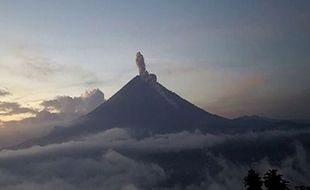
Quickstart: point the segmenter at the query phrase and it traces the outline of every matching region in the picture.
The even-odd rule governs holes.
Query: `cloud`
[[[0,168],[0,187],[5,189],[14,190],[21,189],[25,190],[40,189],[51,190],[55,188],[62,190],[78,190],[76,189],[93,190],[105,189],[114,190],[126,190],[147,189],[165,178],[165,173],[160,167],[154,164],[136,161],[125,156],[113,150],[107,150],[99,157],[95,159],[89,158],[60,157],[52,160],[48,159],[27,162],[29,163],[21,167],[22,163],[20,162],[15,164],[11,162],[6,163],[10,170],[9,171],[4,168]]]
[[[70,126],[70,123],[82,115],[86,114],[91,111],[104,102],[104,96],[103,92],[98,89],[88,91],[84,92],[81,96],[77,97],[63,96],[56,97],[55,99],[44,101],[42,102],[43,108],[41,111],[28,107],[24,107],[19,104],[15,102],[0,102],[0,116],[13,116],[19,114],[29,114],[33,115],[21,120],[11,121],[3,121],[1,124],[2,128],[0,128],[0,148],[8,146],[13,144],[17,144],[32,138],[41,136],[45,135],[49,132],[56,126],[60,125],[65,127]],[[57,113],[51,112],[52,111],[57,111]]]
[[[198,131],[194,132],[182,131],[184,132],[157,135],[141,138],[136,138],[134,134],[129,129],[119,128],[112,128],[97,134],[82,137],[78,139],[58,144],[51,144],[44,146],[35,146],[24,149],[16,150],[6,150],[0,151],[0,160],[3,159],[7,160],[12,159],[23,159],[27,157],[48,155],[51,156],[51,154],[66,156],[71,156],[77,153],[87,155],[88,153],[111,149],[119,151],[127,150],[134,152],[141,152],[146,153],[150,152],[154,153],[173,152],[193,149],[210,148],[218,145],[235,144],[242,144],[251,145],[250,143],[259,141],[261,145],[270,144],[270,140],[275,142],[281,140],[296,138],[300,135],[310,135],[310,130],[300,130],[288,131],[274,130],[262,132],[253,132],[242,134],[218,134],[218,135],[206,133],[204,134]],[[288,144],[291,141],[287,141]]]
[[[92,86],[101,83],[101,80],[93,73],[80,66],[75,65],[73,64],[63,63],[63,61],[57,60],[52,59],[41,50],[37,49],[27,48],[20,48],[20,47],[12,50],[8,56],[5,60],[0,62],[1,67],[3,68],[2,73],[8,76],[11,81],[16,81],[22,85],[21,78],[27,80],[25,81],[30,82],[34,85],[39,85],[43,83],[49,83],[49,86],[55,84],[65,86]]]
[[[20,114],[27,113],[34,114],[38,112],[35,109],[21,106],[19,103],[13,102],[0,102],[0,115],[7,115]]]
[[[56,97],[55,99],[44,101],[41,104],[46,110],[57,111],[61,113],[68,114],[76,114],[81,115],[86,114],[93,110],[105,101],[103,92],[98,89],[94,89],[94,90],[86,92],[79,97],[61,96]]]
[[[13,159],[13,160],[23,158],[35,156],[53,155],[71,156],[77,154],[82,154],[86,155],[95,152],[104,150],[113,149],[118,151],[129,150],[133,152],[174,152],[178,151],[198,148],[209,147],[223,142],[230,137],[225,136],[218,136],[210,134],[193,133],[185,131],[184,132],[161,135],[157,135],[141,139],[137,139],[129,130],[120,128],[113,128],[100,133],[84,137],[78,140],[70,141],[59,144],[50,144],[46,146],[34,146],[29,148],[17,150],[6,150],[0,151],[0,159],[8,160]]]
[[[38,54],[34,54],[30,55],[20,51],[17,55],[22,60],[22,64],[21,65],[23,69],[23,73],[26,77],[31,78],[40,78],[40,79],[49,77],[57,72],[61,71],[61,67],[53,62],[52,60],[48,58]]]
[[[46,110],[38,111],[34,116],[20,120],[16,120],[3,122],[0,128],[0,148],[11,146],[15,144],[18,144],[30,139],[46,135],[56,126],[68,126],[73,120],[77,118],[77,115],[66,114],[52,113]]]
[[[0,97],[3,96],[11,95],[11,94],[8,90],[4,88],[0,88]]]
[[[282,174],[284,178],[290,182],[290,186],[293,187],[299,185],[307,185],[310,174],[310,165],[308,161],[309,159],[309,155],[303,146],[299,144],[295,144],[295,151],[294,155],[288,156],[284,158],[277,164],[271,161],[267,157],[257,162],[248,164],[242,164],[233,162],[226,158],[219,156],[211,156],[213,160],[215,160],[217,165],[221,168],[220,171],[215,174],[211,174],[207,169],[207,173],[205,181],[201,183],[201,185],[194,186],[190,186],[182,189],[194,189],[198,190],[207,189],[221,190],[236,189],[244,189],[243,184],[243,178],[247,175],[247,171],[251,168],[253,168],[259,172],[261,176],[270,169],[277,169],[281,175]]]
[[[281,138],[287,144],[293,141],[285,141],[289,139],[297,139],[302,140],[299,135],[309,135],[310,131],[274,131],[229,135],[221,134],[215,135],[207,133],[203,134],[198,131],[194,132],[183,132],[151,136],[138,139],[129,129],[113,128],[98,134],[87,136],[71,141],[59,144],[52,144],[45,146],[34,146],[26,149],[14,150],[0,150],[0,188],[7,189],[51,189],[57,187],[61,189],[93,189],[128,189],[187,190],[213,189],[217,190],[234,189],[242,189],[242,181],[248,169],[253,167],[261,173],[270,168],[276,168],[294,184],[304,184],[310,176],[309,156],[306,149],[300,144],[295,144],[295,153],[286,155],[276,162],[270,157],[265,157],[254,162],[245,162],[241,160],[232,160],[224,154],[214,154],[212,150],[219,145],[226,147],[238,147],[242,154],[248,154],[243,146],[249,146],[252,151],[256,151],[254,144],[258,143],[261,147],[273,145],[281,151]],[[173,170],[162,167],[160,160],[152,159],[152,161],[142,159],[141,155],[166,155],[185,152],[198,149],[208,156],[208,164],[200,166],[205,168],[206,175],[201,183],[182,186],[164,187],[160,185],[167,179]],[[187,160],[187,167],[191,167],[191,161]],[[215,173],[210,167],[217,168]]]

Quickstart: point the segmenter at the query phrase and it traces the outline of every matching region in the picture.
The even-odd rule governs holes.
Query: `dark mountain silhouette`
[[[133,78],[114,95],[91,112],[75,121],[69,126],[64,127],[58,126],[46,136],[28,141],[10,148],[11,149],[18,149],[28,147],[35,145],[45,145],[75,140],[85,136],[98,133],[108,129],[117,127],[122,128],[127,128],[135,134],[137,140],[160,133],[169,133],[198,130],[202,132],[215,133],[229,133],[233,134],[278,129],[300,129],[310,125],[302,124],[298,124],[288,121],[277,120],[255,116],[247,116],[234,119],[227,119],[208,112],[183,99],[175,93],[167,89],[159,83],[157,81],[156,75],[146,72],[143,56],[139,53],[137,56],[137,64],[139,67],[139,75]],[[296,135],[268,137],[259,140],[253,137],[253,140],[241,137],[228,139],[224,142],[211,147],[187,149],[168,152],[157,152],[124,150],[124,149],[117,150],[122,154],[140,161],[148,163],[148,162],[157,164],[167,172],[168,179],[164,181],[160,185],[166,187],[172,187],[176,184],[186,185],[199,184],[206,179],[206,167],[212,175],[217,173],[221,170],[217,158],[209,155],[222,156],[234,162],[248,164],[262,159],[267,157],[272,161],[277,161],[282,159],[287,155],[293,155],[295,150],[291,143],[296,139],[298,139],[310,148],[309,135],[296,133]],[[97,150],[90,150],[90,152],[83,152],[83,157],[98,158],[102,156],[102,152]]]
[[[287,130],[304,129],[308,128],[310,125],[310,123],[308,122],[299,121],[291,120],[276,119],[254,115],[249,115],[251,116],[245,115],[247,116],[242,116],[231,120],[234,124],[235,126],[239,126],[233,131],[237,132],[240,128],[239,132],[244,131],[256,131],[275,130]]]
[[[45,145],[45,144],[61,142],[78,138],[82,136],[99,132],[114,127],[128,128],[133,130],[137,134],[147,135],[148,134],[178,132],[186,130],[191,131],[198,129],[202,131],[210,131],[214,132],[221,131],[221,127],[229,126],[230,120],[207,112],[185,100],[176,94],[170,91],[155,80],[156,76],[151,74],[146,77],[136,76],[130,81],[114,95],[90,113],[76,121],[69,127],[57,127],[48,135],[41,138],[26,142],[18,146],[19,148],[36,144]]]
[[[182,130],[194,130],[197,128],[219,125],[224,125],[228,120],[219,116],[211,114],[203,110],[183,99],[176,94],[170,91],[157,82],[145,79],[140,76],[136,76],[111,98],[88,115],[91,120],[108,123],[112,127],[126,127],[146,130],[152,132],[174,132]]]
[[[165,133],[180,132],[185,130],[192,131],[198,130],[203,132],[216,133],[243,133],[249,131],[257,131],[283,128],[300,127],[294,123],[267,119],[256,116],[243,117],[231,120],[210,113],[196,106],[180,97],[176,93],[172,92],[157,82],[157,77],[153,74],[149,74],[146,70],[143,56],[138,51],[136,61],[139,68],[139,75],[135,77],[131,80],[113,96],[87,115],[80,118],[68,127],[57,127],[44,137],[28,141],[13,148],[18,148],[27,147],[35,144],[42,145],[63,142],[76,139],[86,135],[98,133],[107,129],[117,127],[130,129],[138,136],[144,136],[159,133]]]

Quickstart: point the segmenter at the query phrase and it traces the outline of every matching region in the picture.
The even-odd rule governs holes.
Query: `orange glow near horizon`
[[[0,118],[0,123],[3,123],[13,121],[18,121],[22,120],[26,118],[33,117],[34,115],[35,114],[27,113],[21,113],[23,114],[19,114],[5,115],[1,115]]]

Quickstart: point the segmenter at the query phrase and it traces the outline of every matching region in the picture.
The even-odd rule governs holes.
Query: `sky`
[[[308,0],[286,1],[253,1],[177,0],[130,0],[86,0],[29,0],[25,1],[11,0],[0,0],[0,121],[7,122],[32,116],[45,108],[46,102],[56,100],[61,96],[76,102],[86,96],[84,91],[98,93],[103,92],[106,100],[138,73],[135,63],[135,53],[140,50],[144,56],[148,72],[156,74],[159,82],[184,98],[209,112],[230,118],[246,115],[259,115],[267,117],[287,119],[310,119],[310,4]]]

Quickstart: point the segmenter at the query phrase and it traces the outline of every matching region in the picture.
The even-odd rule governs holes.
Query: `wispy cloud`
[[[0,173],[1,179],[7,179],[7,181],[0,180],[0,187],[6,189],[14,190],[21,189],[27,190],[40,189],[51,190],[56,188],[60,190],[73,190],[80,189],[99,190],[103,189],[116,190],[129,190],[148,189],[165,178],[165,171],[157,165],[150,163],[145,163],[138,161],[132,159],[112,150],[108,150],[103,152],[101,156],[98,159],[66,157],[60,157],[53,160],[41,160],[37,162],[30,161],[31,163],[24,167],[18,167],[9,164],[10,171],[6,172],[4,168],[0,168]],[[24,175],[25,173],[31,172],[33,175]],[[40,171],[46,171],[43,173]]]
[[[32,108],[27,107],[23,107],[23,106],[15,102],[0,102],[0,115],[9,115],[20,114],[27,113],[34,114],[38,111]]]
[[[63,86],[64,84],[72,86],[73,85],[77,85],[88,86],[98,84],[102,81],[93,73],[80,66],[74,65],[75,64],[62,63],[49,57],[46,52],[37,49],[25,48],[16,48],[11,50],[8,57],[0,62],[1,67],[8,73],[10,74],[10,78],[14,81],[14,78],[23,78],[35,83],[41,82],[39,83],[59,84]],[[7,63],[10,62],[10,64]]]
[[[3,96],[11,95],[11,94],[8,90],[4,88],[0,88],[0,97]]]

